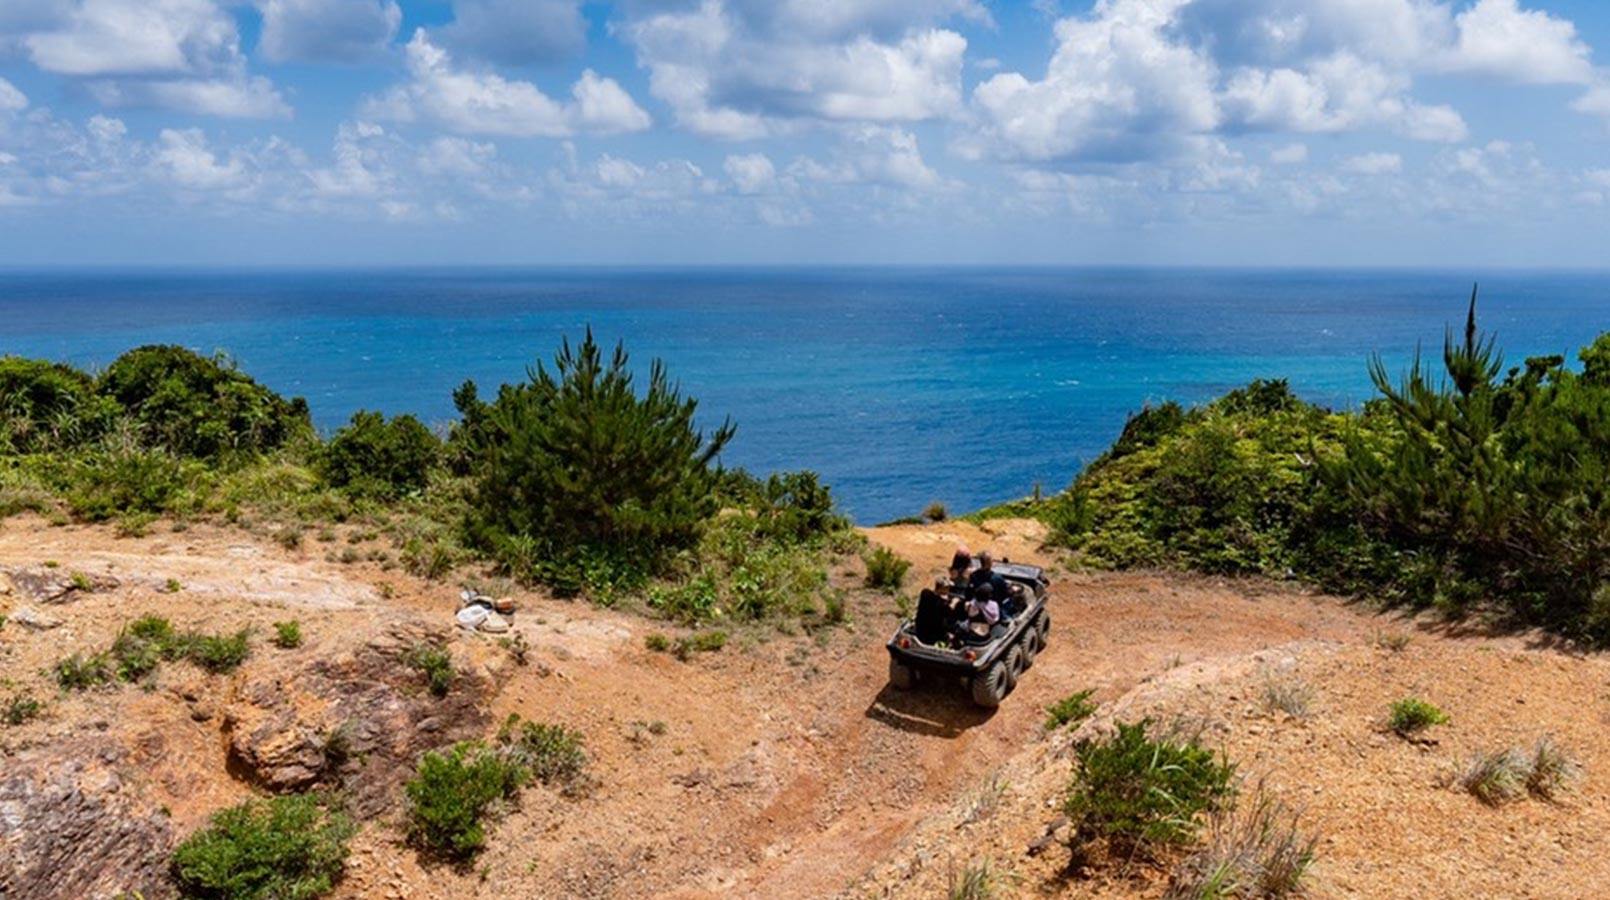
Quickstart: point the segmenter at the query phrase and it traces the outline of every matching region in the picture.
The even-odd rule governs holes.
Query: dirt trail
[[[646,633],[672,630],[642,617],[524,594],[515,627],[532,647],[532,665],[518,667],[490,637],[456,636],[455,658],[500,687],[490,700],[492,723],[511,713],[583,730],[598,787],[578,800],[535,788],[494,828],[492,844],[470,872],[423,865],[400,841],[395,812],[371,822],[358,839],[340,898],[729,898],[930,897],[942,892],[945,868],[981,850],[1021,871],[1020,895],[1152,896],[1152,883],[1068,887],[1047,874],[1053,862],[1022,857],[1068,773],[1063,738],[1048,740],[1041,725],[1048,703],[1092,687],[1106,717],[1198,713],[1224,720],[1223,740],[1256,769],[1302,775],[1331,793],[1315,794],[1326,829],[1330,896],[1385,896],[1384,862],[1404,853],[1429,865],[1434,848],[1398,829],[1376,786],[1351,781],[1348,760],[1369,757],[1408,767],[1416,761],[1368,723],[1395,691],[1419,690],[1453,703],[1480,700],[1464,686],[1526,677],[1544,702],[1509,704],[1515,741],[1545,729],[1567,737],[1588,761],[1610,763],[1610,748],[1577,720],[1610,721],[1602,693],[1610,675],[1601,661],[1524,648],[1518,639],[1454,638],[1418,630],[1409,653],[1385,656],[1370,641],[1379,631],[1413,627],[1286,586],[1153,574],[1071,575],[1053,570],[1051,643],[998,712],[977,711],[960,690],[893,691],[882,644],[900,616],[891,597],[852,590],[850,626],[815,635],[752,635],[686,662],[643,648]],[[67,620],[59,629],[0,631],[0,676],[55,696],[40,671],[68,652],[104,647],[127,618],[157,610],[184,627],[258,627],[294,614],[310,641],[298,652],[260,648],[239,675],[202,677],[181,664],[164,670],[155,693],[126,689],[56,698],[45,720],[0,733],[0,757],[91,732],[147,748],[126,793],[166,812],[181,837],[209,812],[250,792],[225,771],[218,719],[196,714],[197,705],[228,703],[241,679],[271,677],[294,658],[349,655],[380,630],[400,622],[444,623],[454,607],[454,587],[423,582],[371,562],[337,562],[344,539],[289,549],[209,526],[137,539],[115,539],[106,528],[56,528],[22,517],[0,527],[0,569],[58,567],[121,578],[120,587],[51,606],[0,593],[0,615],[27,605]],[[1034,522],[874,528],[868,536],[913,560],[912,584],[943,567],[958,542],[1018,561],[1047,563]],[[1310,672],[1329,712],[1299,727],[1277,726],[1251,708],[1257,674],[1271,660]],[[1596,773],[1576,806],[1584,818],[1571,828],[1528,806],[1523,821],[1547,821],[1554,859],[1605,849],[1591,830],[1610,819]],[[1485,816],[1469,798],[1436,786],[1429,771],[1387,782],[1395,790],[1437,791],[1431,802],[1447,816]],[[964,808],[998,774],[1010,783],[996,824],[966,825]],[[1433,867],[1422,897],[1455,897],[1466,866]],[[1460,752],[1491,738],[1474,708],[1455,710]],[[862,576],[856,562],[833,574],[835,583],[854,587]],[[1366,811],[1367,831],[1348,823],[1354,799]],[[177,595],[164,592],[169,577],[185,584]],[[188,709],[174,697],[201,693]],[[1533,896],[1567,897],[1562,886]]]

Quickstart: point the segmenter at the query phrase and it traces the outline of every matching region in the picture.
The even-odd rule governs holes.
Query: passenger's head
[[[987,571],[991,569],[993,560],[992,554],[986,550],[980,552],[978,555],[979,564],[981,569]]]
[[[940,576],[935,579],[933,589],[935,592],[943,595],[949,592],[952,583],[948,577]]]
[[[985,583],[978,586],[975,597],[982,602],[987,602],[993,600],[993,588],[989,583]]]

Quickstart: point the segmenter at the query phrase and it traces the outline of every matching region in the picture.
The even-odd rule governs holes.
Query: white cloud
[[[410,81],[364,103],[365,117],[407,121],[426,120],[457,133],[531,137],[563,137],[582,132],[606,134],[642,130],[650,125],[650,118],[617,83],[587,70],[572,88],[573,102],[559,103],[530,82],[506,79],[493,72],[456,67],[446,51],[433,44],[424,29],[417,29],[406,50]]]
[[[776,170],[774,164],[764,153],[755,153],[740,155],[727,155],[724,164],[724,170],[741,194],[753,194],[762,193],[772,186],[776,179]]]
[[[514,65],[555,60],[579,53],[586,44],[587,23],[580,10],[581,0],[455,0],[454,21],[440,30],[440,39],[445,46],[469,56],[494,62]]]
[[[906,0],[769,3],[758,0],[703,0],[694,8],[654,13],[628,21],[619,31],[636,49],[639,63],[649,70],[651,91],[674,109],[679,125],[705,135],[739,140],[784,132],[803,122],[912,122],[949,116],[961,108],[961,73],[967,41],[957,32],[931,26],[957,15],[978,18],[986,15],[976,2],[921,2]]]
[[[262,29],[258,47],[263,56],[271,61],[354,62],[368,58],[387,45],[396,35],[401,19],[401,11],[395,0],[255,0],[262,15]]]
[[[236,80],[179,79],[106,80],[88,82],[88,91],[103,105],[115,107],[154,106],[197,114],[225,117],[266,119],[291,117],[293,111],[267,78],[253,77]]]
[[[245,166],[239,158],[222,161],[211,150],[203,133],[198,129],[163,129],[160,133],[157,147],[152,160],[153,166],[176,185],[185,188],[212,190],[242,186],[246,176]]]
[[[1403,161],[1397,153],[1373,152],[1351,157],[1343,161],[1341,167],[1343,172],[1354,175],[1373,176],[1396,174],[1402,173]]]
[[[25,94],[4,78],[0,78],[0,112],[15,112],[25,109],[29,103]]]
[[[1446,70],[1484,73],[1527,84],[1587,84],[1593,77],[1590,48],[1578,39],[1573,22],[1553,17],[1544,11],[1520,9],[1516,0],[1481,0],[1455,18],[1459,38],[1441,61]]]
[[[1271,162],[1278,165],[1296,165],[1306,162],[1309,157],[1309,149],[1307,145],[1302,143],[1293,143],[1272,149],[1268,155]]]
[[[1601,83],[1591,88],[1571,104],[1573,109],[1582,113],[1610,118],[1610,83]]]

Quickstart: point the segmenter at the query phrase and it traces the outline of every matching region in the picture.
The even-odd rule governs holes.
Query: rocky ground
[[[523,662],[503,641],[450,629],[458,589],[384,569],[362,534],[341,530],[292,548],[206,524],[134,538],[18,516],[0,526],[0,702],[23,690],[47,702],[40,719],[0,730],[0,898],[111,898],[128,889],[163,898],[165,852],[217,810],[257,792],[330,785],[345,790],[365,821],[338,898],[929,898],[944,895],[950,874],[987,857],[1004,879],[996,897],[1158,897],[1166,881],[1147,866],[1067,876],[1068,850],[1056,840],[1029,854],[1056,815],[1075,734],[1043,731],[1045,706],[1086,687],[1102,705],[1082,734],[1143,717],[1191,720],[1255,782],[1293,803],[1320,837],[1316,897],[1601,897],[1609,880],[1610,664],[1527,635],[1482,635],[1399,618],[1287,586],[1156,574],[1054,575],[1052,644],[996,713],[976,711],[959,690],[892,691],[882,643],[900,616],[891,597],[854,590],[850,626],[818,634],[742,633],[724,650],[683,661],[644,649],[645,634],[676,630],[635,615],[521,593],[514,626],[529,649]],[[594,787],[581,797],[532,788],[494,829],[492,847],[467,871],[425,866],[400,842],[398,786],[422,750],[492,731],[511,712],[585,732]],[[254,628],[253,655],[236,673],[214,676],[183,662],[165,664],[149,688],[123,685],[61,695],[45,671],[68,654],[105,649],[127,621],[150,612],[209,633]],[[1560,804],[1524,799],[1494,810],[1447,784],[1471,753],[1531,743],[1546,733],[1581,761],[1585,780]],[[913,583],[940,568],[957,541],[1018,560],[1043,562],[1033,522],[887,527],[869,535],[915,561]],[[1452,721],[1412,744],[1381,728],[1388,703],[1411,693],[1440,704]],[[445,699],[432,696],[401,658],[421,641],[444,644],[461,673]],[[1305,685],[1313,697],[1307,717],[1268,711],[1262,696],[1271,680]],[[272,622],[298,618],[307,643],[289,651],[268,644]],[[856,585],[860,564],[847,561],[835,581]]]

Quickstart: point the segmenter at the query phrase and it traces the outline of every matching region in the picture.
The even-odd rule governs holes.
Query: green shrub
[[[272,641],[276,646],[285,649],[293,649],[301,645],[303,639],[299,621],[294,620],[272,623],[276,633]]]
[[[483,820],[496,802],[512,797],[529,777],[522,767],[479,742],[459,743],[445,753],[426,753],[421,760],[416,776],[405,784],[405,793],[410,804],[408,834],[409,840],[426,854],[460,862],[467,861],[484,847],[486,838]]]
[[[1194,742],[1170,737],[1148,738],[1148,722],[1117,725],[1117,733],[1108,740],[1086,743],[1078,748],[1074,777],[1064,804],[1077,843],[1101,838],[1125,847],[1188,844],[1199,832],[1201,816],[1219,806],[1233,794],[1233,767]]]
[[[19,726],[39,716],[43,709],[43,704],[31,695],[19,691],[11,696],[0,710],[0,721],[9,726]]]
[[[557,786],[572,793],[581,785],[588,760],[581,734],[559,725],[531,722],[521,722],[518,715],[511,715],[499,731],[498,741],[506,760],[520,767],[532,777],[546,785]]]
[[[624,348],[618,347],[608,360],[589,330],[579,347],[564,342],[551,370],[539,363],[525,384],[503,386],[493,404],[480,401],[471,385],[454,395],[465,423],[460,432],[472,446],[476,496],[469,513],[469,530],[477,544],[507,562],[520,556],[560,561],[589,550],[620,562],[621,567],[646,573],[662,570],[677,551],[691,548],[718,507],[718,471],[711,465],[734,434],[729,422],[707,437],[693,426],[696,402],[682,397],[657,360],[650,366],[647,390],[639,396]],[[533,543],[524,554],[511,553],[511,542],[523,538]]]
[[[93,379],[82,371],[57,363],[6,356],[0,358],[0,452],[23,454],[64,452],[86,446],[98,439],[117,412],[116,404],[96,395]]]
[[[874,548],[865,558],[867,571],[866,578],[867,586],[888,593],[894,593],[900,589],[912,564],[886,547],[879,546]]]
[[[252,800],[214,814],[208,827],[192,835],[175,849],[171,860],[174,877],[185,896],[213,900],[312,900],[330,893],[341,876],[348,851],[348,843],[357,830],[352,820],[344,814],[326,809],[318,798],[306,794]]]
[[[421,643],[414,646],[407,655],[406,660],[409,666],[422,674],[431,693],[438,697],[446,696],[455,678],[455,672],[450,654],[444,648],[428,643]]]
[[[390,500],[424,491],[432,472],[441,464],[442,450],[441,441],[413,415],[398,415],[387,421],[381,413],[360,410],[353,414],[348,425],[336,431],[320,453],[320,469],[328,484],[355,495]]]
[[[65,690],[82,690],[95,686],[110,683],[115,675],[107,653],[98,653],[86,657],[76,653],[56,663],[52,673],[59,686]]]
[[[209,671],[219,673],[231,672],[244,662],[250,653],[249,630],[244,629],[232,635],[188,635],[186,657],[196,664]]]
[[[695,653],[707,653],[719,651],[727,644],[728,636],[725,631],[700,631],[686,637],[678,638],[672,648],[672,652],[680,661],[688,661]]]
[[[86,519],[98,521],[128,514],[158,514],[177,508],[195,472],[185,467],[178,458],[165,451],[121,446],[97,449],[74,456],[63,464],[58,477],[64,498],[74,513]]]
[[[182,347],[153,345],[132,349],[116,359],[98,379],[98,392],[116,401],[138,429],[142,442],[185,457],[212,458],[234,453],[257,453],[269,451],[311,431],[306,404],[299,398],[290,402],[237,370],[232,361],[223,356],[204,357]]]
[[[947,509],[943,503],[936,501],[925,507],[921,515],[922,519],[927,521],[936,523],[945,521],[948,517]]]
[[[1044,725],[1045,731],[1053,731],[1070,724],[1078,724],[1096,712],[1099,706],[1091,700],[1093,689],[1086,689],[1077,692],[1047,707],[1048,717]]]
[[[669,638],[662,634],[652,633],[645,636],[645,648],[652,652],[669,652],[671,648],[671,642]]]
[[[1448,715],[1435,706],[1420,699],[1411,697],[1394,702],[1391,707],[1388,720],[1388,724],[1392,731],[1405,736],[1418,732],[1434,725],[1444,724],[1449,721]]]

